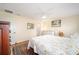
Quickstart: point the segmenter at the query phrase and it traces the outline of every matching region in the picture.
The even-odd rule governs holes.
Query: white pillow
[[[54,32],[52,31],[42,31],[42,33],[40,34],[45,35],[54,35]]]
[[[79,33],[74,33],[76,34],[71,35],[71,38],[78,38],[79,37]]]

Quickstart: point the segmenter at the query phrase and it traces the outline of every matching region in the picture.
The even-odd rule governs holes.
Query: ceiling
[[[12,11],[14,12],[12,13],[19,15],[27,17],[34,19],[43,19],[41,17],[45,15],[46,16],[48,17],[46,18],[59,17],[70,16],[75,15],[79,15],[79,4],[77,3],[0,3],[0,10],[5,10],[6,9]]]

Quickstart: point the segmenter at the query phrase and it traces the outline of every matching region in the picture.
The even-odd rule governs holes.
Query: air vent
[[[13,11],[7,10],[5,9],[4,11],[8,13],[13,13]]]

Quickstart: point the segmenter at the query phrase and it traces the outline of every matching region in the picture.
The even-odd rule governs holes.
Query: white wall
[[[61,31],[63,29],[64,32],[66,36],[73,34],[79,31],[77,31],[78,29],[78,24],[79,16],[70,16],[72,17],[64,18],[62,22]]]
[[[78,30],[77,30],[79,33],[79,18],[78,21]]]
[[[18,41],[23,40],[28,40],[37,35],[37,34],[36,30],[39,25],[39,22],[36,20],[34,20],[20,16],[15,15],[7,13],[0,11],[0,21],[9,21],[11,24],[10,28],[11,30],[11,39],[13,44],[14,42],[20,40]],[[28,30],[27,27],[27,23],[29,23],[29,22],[34,24],[34,29]]]
[[[73,33],[78,32],[79,32],[79,16],[74,16],[59,18],[54,18],[46,20],[35,20],[27,18],[24,17],[11,14],[0,11],[0,21],[9,21],[11,23],[11,27],[10,28],[12,32],[11,33],[12,39],[11,37],[12,43],[16,43],[14,42],[16,41],[20,40],[19,41],[23,40],[27,40],[31,39],[31,38],[36,36],[36,35],[40,33],[40,31],[45,30],[51,30],[57,33],[60,31],[63,31],[64,32],[66,36],[68,36]],[[51,27],[51,21],[56,19],[61,19],[62,21],[61,27]],[[34,29],[30,30],[27,29],[27,23],[29,22],[34,23],[35,26]]]
[[[79,23],[78,24],[79,20],[79,16],[74,15],[76,16],[64,17],[58,18],[54,18],[47,20],[43,20],[41,23],[41,30],[51,30],[55,32],[55,34],[58,34],[59,31],[63,31],[66,37],[67,36],[68,36],[76,32],[78,32],[79,25],[78,27]],[[54,20],[58,20],[56,19],[61,19],[61,27],[51,27],[51,21]]]

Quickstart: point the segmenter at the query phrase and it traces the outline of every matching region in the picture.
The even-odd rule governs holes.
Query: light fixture
[[[43,20],[44,19],[48,18],[46,16],[42,16]]]

